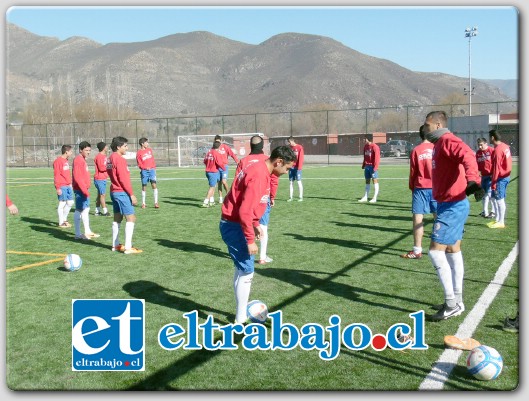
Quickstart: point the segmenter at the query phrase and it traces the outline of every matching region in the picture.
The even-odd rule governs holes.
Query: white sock
[[[417,254],[422,253],[422,247],[413,246],[413,252]]]
[[[495,215],[497,219],[498,212],[498,209],[497,200],[493,197],[490,198],[492,207],[492,211]]]
[[[365,189],[365,193],[364,198],[367,198],[369,194],[370,188],[370,184],[366,184]]]
[[[214,198],[214,196],[213,196],[211,197],[210,197],[209,201],[211,204],[215,203]]]
[[[209,202],[208,198],[205,198],[203,203],[205,204],[203,205],[207,205]]]
[[[64,210],[66,206],[66,201],[59,201],[59,204],[57,210],[59,222],[59,226],[63,224],[65,220],[64,215]]]
[[[236,317],[235,319],[236,323],[242,323],[246,322],[247,318],[247,313],[246,311],[251,288],[252,281],[254,273],[245,273],[235,268],[236,271],[234,277],[234,289],[236,301]]]
[[[120,223],[118,223],[114,221],[112,224],[112,239],[113,247],[114,247],[120,244],[119,239]]]
[[[429,256],[433,265],[436,270],[438,276],[444,291],[445,301],[449,307],[454,307],[456,303],[453,285],[452,274],[450,266],[444,251],[430,250],[429,252]]]
[[[379,191],[379,183],[375,183],[374,186],[374,197],[372,198],[376,199],[377,199],[377,198]]]
[[[293,197],[293,181],[288,182],[291,184],[289,184],[290,186],[290,199],[294,198]]]
[[[81,222],[81,212],[77,210],[75,210],[74,215],[74,221],[75,235],[79,237],[80,235],[81,237],[81,228],[80,230]]]
[[[132,239],[134,228],[135,223],[133,222],[126,222],[125,227],[125,249],[131,249],[132,247]]]
[[[297,181],[298,183],[299,194],[299,198],[302,199],[303,197],[303,186],[302,181]]]
[[[95,211],[96,214],[99,214],[100,212],[100,208],[96,206]]]
[[[268,226],[266,225],[262,225],[261,223],[260,227],[262,231],[262,235],[260,237],[260,255],[259,259],[261,260],[265,260],[266,258],[267,253],[268,233]]]
[[[89,208],[85,208],[81,213],[81,218],[83,223],[85,234],[89,234],[92,232],[90,228],[89,221]]]
[[[146,196],[146,191],[142,191],[142,204],[145,204]]]
[[[219,203],[223,203],[223,198],[221,195],[219,198]]]
[[[483,213],[486,217],[489,214],[488,209],[490,198],[488,194],[485,194],[482,201],[483,209]]]
[[[452,276],[453,288],[457,304],[462,302],[463,285],[464,273],[464,263],[462,253],[461,251],[454,253],[446,253],[446,257],[449,264],[452,272]]]
[[[73,204],[73,201],[67,201],[65,207],[64,205],[63,214],[63,222],[67,221],[67,219]]]
[[[107,214],[108,212],[108,210],[105,206],[103,209],[103,214]]]
[[[155,203],[158,203],[158,190],[157,188],[153,190],[154,200]]]
[[[506,211],[506,206],[505,199],[500,199],[498,200],[497,201],[497,208],[496,221],[502,224],[504,224]]]

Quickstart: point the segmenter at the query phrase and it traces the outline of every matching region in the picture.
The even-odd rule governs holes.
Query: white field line
[[[471,337],[502,286],[518,256],[518,252],[519,242],[516,243],[513,248],[498,269],[493,279],[486,288],[472,309],[468,314],[460,326],[455,336],[462,338],[466,338]],[[441,390],[463,351],[461,350],[446,349],[441,355],[436,363],[430,372],[420,385],[418,390]]]

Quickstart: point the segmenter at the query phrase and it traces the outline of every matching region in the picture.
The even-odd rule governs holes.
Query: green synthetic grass
[[[160,209],[153,209],[152,189],[147,189],[147,210],[138,209],[133,243],[145,253],[130,256],[111,252],[111,217],[90,217],[91,226],[101,237],[89,242],[74,241],[74,230],[57,228],[56,201],[51,169],[8,169],[7,191],[20,210],[20,216],[7,216],[7,270],[47,261],[58,256],[12,253],[21,252],[60,254],[77,253],[84,259],[82,268],[73,274],[63,270],[61,261],[6,273],[7,315],[7,385],[15,390],[416,390],[444,350],[443,336],[454,334],[518,239],[518,170],[515,166],[508,189],[506,230],[491,230],[484,225],[488,221],[478,216],[481,205],[472,200],[463,243],[465,266],[465,314],[440,323],[425,322],[427,351],[372,350],[352,351],[342,347],[340,355],[332,361],[322,361],[316,351],[247,351],[241,347],[234,351],[166,351],[158,345],[157,333],[167,323],[187,324],[182,314],[197,309],[202,323],[209,314],[221,325],[234,321],[233,266],[218,230],[220,208],[200,209],[208,186],[202,169],[158,168]],[[407,187],[408,165],[381,166],[380,191],[378,204],[357,204],[365,189],[361,167],[308,166],[303,170],[305,201],[288,203],[288,179],[282,176],[269,227],[269,254],[275,261],[265,267],[257,266],[250,299],[262,299],[271,310],[283,310],[283,320],[299,327],[309,322],[329,326],[328,318],[334,314],[341,316],[342,324],[364,323],[375,333],[384,333],[393,323],[412,323],[409,314],[421,310],[433,314],[432,305],[443,302],[442,288],[427,256],[419,260],[402,260],[399,255],[412,249],[411,194]],[[71,299],[124,299],[128,298],[146,299],[146,368],[144,372],[71,372]],[[472,337],[498,350],[504,359],[504,369],[497,380],[483,383],[470,377],[466,371],[464,351],[443,389],[448,390],[514,390],[519,382],[519,335],[501,331],[504,316],[514,316],[518,308],[518,260]],[[428,248],[431,219],[427,217],[423,247]],[[137,171],[133,171],[133,183],[138,199],[141,195]]]

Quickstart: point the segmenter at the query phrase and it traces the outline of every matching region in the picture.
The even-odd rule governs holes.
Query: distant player
[[[214,193],[217,186],[220,181],[220,173],[219,171],[224,165],[222,161],[222,157],[218,150],[221,145],[221,143],[217,141],[214,141],[212,148],[207,152],[205,156],[203,161],[205,165],[205,171],[209,186],[206,197],[203,202],[202,207],[206,208],[215,205]]]
[[[216,135],[213,141],[218,141],[220,144],[218,151],[221,156],[221,162],[223,166],[219,171],[220,176],[220,180],[218,184],[219,203],[223,204],[223,189],[225,194],[228,192],[228,188],[227,181],[229,174],[229,161],[228,156],[232,158],[237,165],[239,162],[239,160],[235,154],[230,147],[230,146],[222,142],[222,138],[220,135]]]
[[[15,215],[19,213],[17,206],[13,203],[7,194],[6,195],[6,206],[8,210],[11,215]]]
[[[72,226],[67,220],[69,212],[74,205],[74,198],[70,166],[68,162],[69,157],[72,155],[73,151],[71,145],[63,145],[61,148],[61,156],[57,157],[53,164],[54,178],[54,184],[59,202],[57,210],[58,218],[58,226],[61,228],[68,228]]]
[[[222,206],[222,215],[219,227],[222,238],[228,247],[228,251],[234,263],[234,279],[233,284],[236,301],[236,323],[245,323],[247,319],[246,314],[246,309],[250,293],[254,270],[254,257],[259,251],[256,241],[263,234],[258,223],[266,209],[270,193],[270,174],[279,176],[288,172],[295,160],[295,154],[289,146],[281,146],[274,149],[269,159],[250,163],[236,176]]]
[[[297,180],[299,195],[298,201],[303,202],[303,191],[302,174],[302,170],[304,162],[304,149],[302,145],[297,143],[293,137],[289,137],[287,141],[294,152],[296,156],[296,160],[293,166],[289,172],[289,184],[290,196],[288,200],[290,203],[293,199],[293,195],[294,191],[293,182]]]
[[[412,190],[413,235],[414,239],[414,245],[412,250],[400,256],[409,259],[418,259],[422,257],[422,240],[424,233],[424,225],[423,223],[424,215],[432,213],[436,218],[437,204],[433,197],[432,190],[432,157],[434,145],[425,138],[424,133],[424,126],[421,126],[419,130],[420,137],[423,141],[412,150],[410,157],[409,189]]]
[[[508,145],[501,141],[501,136],[499,132],[495,130],[491,130],[489,133],[491,142],[494,146],[494,151],[492,157],[491,188],[492,192],[492,196],[496,201],[496,214],[495,221],[489,223],[488,226],[495,229],[501,229],[505,228],[506,203],[505,203],[507,187],[510,181],[510,176],[512,168],[512,160],[510,148]]]
[[[142,185],[142,209],[146,208],[146,185],[150,182],[153,190],[154,202],[154,207],[159,209],[157,184],[156,173],[156,164],[152,150],[149,145],[147,138],[143,137],[139,140],[140,149],[137,151],[136,158],[137,164],[140,169],[140,173]]]
[[[357,202],[367,202],[370,190],[370,183],[373,182],[374,186],[374,197],[368,202],[372,203],[376,203],[379,190],[378,175],[378,171],[380,160],[380,149],[378,145],[373,142],[373,134],[367,134],[365,138],[364,154],[364,158],[362,166],[366,182],[364,196]]]
[[[477,139],[478,149],[476,153],[476,159],[481,176],[481,186],[485,192],[482,201],[483,210],[479,215],[485,218],[491,218],[495,217],[496,204],[496,200],[491,197],[491,184],[492,162],[492,156],[494,149],[488,146],[487,140],[484,138]],[[490,213],[488,212],[489,200],[492,206],[492,209]]]
[[[107,169],[107,155],[108,147],[105,142],[99,142],[97,146],[99,153],[95,156],[94,161],[95,170],[94,177],[94,182],[97,192],[96,202],[95,215],[106,216],[111,216],[106,206],[106,189],[108,176]]]
[[[82,141],[79,145],[79,153],[73,161],[72,182],[75,198],[75,210],[74,217],[75,239],[88,240],[99,237],[101,235],[91,232],[89,221],[90,197],[89,190],[91,183],[90,174],[86,160],[91,152],[91,145],[86,141]],[[84,228],[84,234],[81,233],[81,220]]]
[[[112,153],[109,159],[107,167],[108,173],[111,183],[110,194],[113,204],[114,220],[112,226],[112,251],[119,251],[128,254],[135,254],[143,252],[143,251],[132,246],[132,241],[136,218],[134,211],[134,206],[138,203],[134,194],[130,178],[130,172],[126,160],[123,156],[127,153],[128,147],[128,140],[123,137],[114,137],[111,144]],[[126,221],[125,228],[125,245],[120,244],[119,237],[120,227],[124,216]]]

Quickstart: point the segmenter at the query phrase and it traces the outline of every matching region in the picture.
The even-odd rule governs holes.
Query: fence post
[[[328,156],[328,165],[330,165],[330,152],[329,133],[329,112],[330,111],[326,110],[326,136],[327,146],[328,152],[327,150]]]
[[[169,131],[168,118],[166,118],[166,123],[167,141],[167,151],[168,163],[169,167],[171,165],[170,158],[170,142]]]

